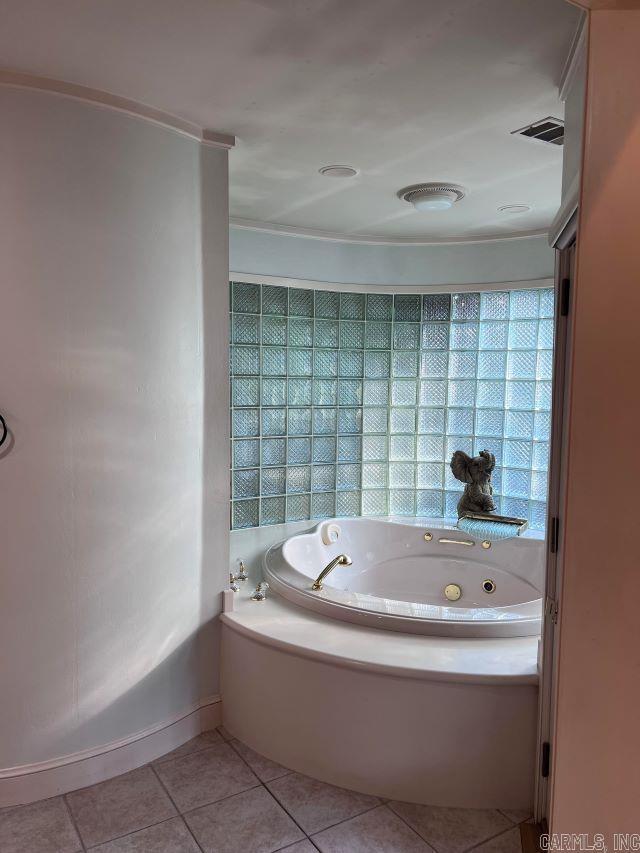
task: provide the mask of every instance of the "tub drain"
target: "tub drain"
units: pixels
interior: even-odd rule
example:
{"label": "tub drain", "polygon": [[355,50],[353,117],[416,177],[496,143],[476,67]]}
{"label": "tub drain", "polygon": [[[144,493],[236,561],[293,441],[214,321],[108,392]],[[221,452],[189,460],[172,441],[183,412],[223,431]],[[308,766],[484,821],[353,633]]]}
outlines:
{"label": "tub drain", "polygon": [[482,584],[482,587],[485,593],[491,594],[495,591],[496,587],[496,582],[491,579],[485,579]]}

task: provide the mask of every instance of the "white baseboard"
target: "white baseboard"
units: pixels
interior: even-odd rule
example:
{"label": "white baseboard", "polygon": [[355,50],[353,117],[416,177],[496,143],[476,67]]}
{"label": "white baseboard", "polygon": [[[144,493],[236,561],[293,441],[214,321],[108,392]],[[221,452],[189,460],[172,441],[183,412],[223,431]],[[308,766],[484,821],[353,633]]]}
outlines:
{"label": "white baseboard", "polygon": [[43,762],[4,769],[0,769],[0,808],[28,803],[54,796],[94,784],[137,768],[171,751],[202,732],[215,728],[223,723],[220,696],[213,696],[199,702],[179,715],[123,739],[92,749],[79,752]]}

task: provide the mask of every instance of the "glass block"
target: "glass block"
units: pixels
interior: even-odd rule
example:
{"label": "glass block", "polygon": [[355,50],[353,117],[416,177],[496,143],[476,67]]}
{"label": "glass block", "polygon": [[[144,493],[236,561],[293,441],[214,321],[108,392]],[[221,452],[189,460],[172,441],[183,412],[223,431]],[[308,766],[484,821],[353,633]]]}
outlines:
{"label": "glass block", "polygon": [[475,414],[475,435],[501,437],[503,433],[503,425],[504,415],[502,410],[478,409]]}
{"label": "glass block", "polygon": [[543,502],[531,501],[529,507],[529,525],[532,530],[537,530],[544,531],[546,526],[547,512],[547,505]]}
{"label": "glass block", "polygon": [[449,341],[449,324],[439,323],[424,323],[421,328],[421,345],[422,349],[434,350],[447,350]]}
{"label": "glass block", "polygon": [[375,379],[386,378],[390,376],[391,361],[389,352],[385,352],[365,351],[365,363],[364,374],[367,379]]}
{"label": "glass block", "polygon": [[416,467],[416,485],[418,488],[433,489],[442,489],[444,480],[444,465],[441,463],[433,463],[419,462]]}
{"label": "glass block", "polygon": [[257,469],[246,469],[233,472],[232,485],[233,498],[242,498],[257,497],[260,492],[260,471]]}
{"label": "glass block", "polygon": [[508,349],[526,349],[528,350],[536,349],[537,344],[538,320],[522,320],[520,321],[512,321],[509,325],[509,332]]}
{"label": "glass block", "polygon": [[517,350],[508,352],[507,363],[507,378],[512,379],[535,379],[536,373],[537,354],[535,351]]}
{"label": "glass block", "polygon": [[530,381],[525,381],[514,380],[506,382],[505,408],[509,409],[533,409],[535,401],[536,382]]}
{"label": "glass block", "polygon": [[283,438],[263,438],[261,445],[261,466],[270,466],[283,465],[286,460],[286,440]]}
{"label": "glass block", "polygon": [[287,368],[286,350],[278,347],[262,347],[262,376],[286,376]]}
{"label": "glass block", "polygon": [[534,422],[533,439],[541,441],[547,441],[550,439],[551,429],[551,416],[550,412],[542,411],[536,411],[534,415]]}
{"label": "glass block", "polygon": [[388,430],[388,412],[387,408],[377,408],[367,407],[363,409],[363,419],[362,432],[368,434],[386,434]]}
{"label": "glass block", "polygon": [[251,440],[239,440],[233,441],[232,448],[233,469],[258,467],[260,463],[260,442],[256,439]]}
{"label": "glass block", "polygon": [[418,352],[394,352],[392,355],[392,375],[395,377],[416,377],[418,374]]}
{"label": "glass block", "polygon": [[506,374],[507,353],[502,351],[487,351],[478,353],[477,374],[479,379],[503,378]]}
{"label": "glass block", "polygon": [[336,479],[336,488],[339,490],[360,490],[361,486],[361,466],[358,464],[341,464],[337,466]]}
{"label": "glass block", "polygon": [[232,284],[232,310],[239,313],[256,314],[260,314],[260,285],[238,282]]}
{"label": "glass block", "polygon": [[260,506],[260,521],[261,525],[267,525],[280,524],[285,522],[286,514],[286,502],[284,497],[267,497],[261,499]]}
{"label": "glass block", "polygon": [[[390,414],[390,431],[393,433],[415,433],[415,427],[416,413],[414,408],[393,408]],[[386,410],[385,412],[385,425],[386,423]]]}
{"label": "glass block", "polygon": [[470,455],[473,455],[473,439],[466,436],[458,436],[452,435],[446,437],[446,451],[445,458],[448,462],[453,454],[457,450],[461,450]]}
{"label": "glass block", "polygon": [[329,492],[327,493],[319,493],[311,495],[311,517],[319,519],[335,517],[335,493]]}
{"label": "glass block", "polygon": [[552,349],[554,341],[554,321],[551,319],[543,319],[539,321],[538,334],[538,349]]}
{"label": "glass block", "polygon": [[294,347],[310,347],[313,345],[314,333],[314,324],[312,319],[290,318],[288,326],[288,345]]}
{"label": "glass block", "polygon": [[288,435],[311,435],[311,409],[307,408],[291,408],[288,413]]}
{"label": "glass block", "polygon": [[546,471],[533,471],[531,474],[531,491],[530,495],[532,499],[540,501],[546,501],[548,490],[548,475]]}
{"label": "glass block", "polygon": [[416,515],[423,517],[442,517],[444,509],[444,496],[442,491],[426,490],[418,490],[416,493]]}
{"label": "glass block", "polygon": [[331,491],[335,491],[336,483],[336,469],[335,465],[314,465],[312,468],[312,492]]}
{"label": "glass block", "polygon": [[262,345],[285,346],[287,342],[288,328],[288,319],[280,317],[262,317]]}
{"label": "glass block", "polygon": [[314,317],[314,294],[313,290],[297,288],[289,288],[289,316]]}
{"label": "glass block", "polygon": [[532,446],[530,441],[522,440],[505,440],[503,446],[503,451],[504,455],[503,460],[504,465],[513,468],[525,468],[529,469],[531,464]]}
{"label": "glass block", "polygon": [[285,316],[288,312],[288,295],[287,288],[278,286],[262,285],[262,314],[267,315],[276,315]]}
{"label": "glass block", "polygon": [[260,371],[260,351],[258,347],[238,346],[231,347],[231,373],[236,376],[239,375],[259,375]]}
{"label": "glass block", "polygon": [[233,343],[238,344],[252,344],[256,345],[260,343],[260,317],[253,315],[232,315],[231,324],[231,338]]}
{"label": "glass block", "polygon": [[501,466],[503,459],[503,442],[500,438],[489,436],[479,436],[475,437],[471,455],[477,455],[483,450],[489,451],[495,456],[496,466]]}
{"label": "glass block", "polygon": [[259,501],[256,499],[234,501],[232,504],[232,525],[233,529],[240,529],[244,528],[255,527],[259,525]]}
{"label": "glass block", "polygon": [[518,497],[506,496],[501,499],[501,513],[508,516],[523,518],[527,518],[528,514],[528,501],[525,499],[519,499]]}
{"label": "glass block", "polygon": [[539,291],[534,290],[511,291],[510,304],[510,317],[513,319],[533,319],[538,317],[539,311]]}
{"label": "glass block", "polygon": [[387,436],[377,435],[367,435],[362,438],[362,459],[366,461],[386,461],[388,458],[388,440]]}
{"label": "glass block", "polygon": [[452,315],[453,319],[464,320],[471,320],[478,319],[480,315],[480,294],[475,292],[454,294],[452,297]]}
{"label": "glass block", "polygon": [[477,382],[476,395],[476,406],[479,408],[502,408],[504,405],[505,389],[505,382],[486,380],[480,380]]}
{"label": "glass block", "polygon": [[232,420],[231,433],[233,438],[257,436],[260,434],[259,409],[246,409],[237,409],[232,412]]}
{"label": "glass block", "polygon": [[337,405],[338,399],[338,384],[336,380],[313,379],[313,404],[316,406]]}
{"label": "glass block", "polygon": [[480,315],[481,319],[496,320],[508,319],[509,315],[509,293],[501,291],[488,291],[481,293],[480,299]]}
{"label": "glass block", "polygon": [[358,406],[362,404],[362,381],[359,379],[340,379],[338,383],[338,397],[339,405],[353,405]]}
{"label": "glass block", "polygon": [[400,488],[413,489],[415,485],[415,466],[413,462],[392,462],[389,466],[389,483],[392,488]]}
{"label": "glass block", "polygon": [[382,406],[388,405],[389,397],[389,384],[387,380],[372,380],[366,379],[363,384],[363,401],[365,405]]}
{"label": "glass block", "polygon": [[418,350],[420,346],[421,332],[421,328],[419,323],[403,323],[395,322],[393,329],[393,337],[394,341],[393,345],[396,350]]}
{"label": "glass block", "polygon": [[315,291],[315,316],[318,318],[337,319],[339,315],[339,311],[340,293],[331,291]]}
{"label": "glass block", "polygon": [[386,488],[389,484],[389,469],[387,463],[373,462],[365,462],[362,468],[362,489],[375,489]]}
{"label": "glass block", "polygon": [[473,406],[475,402],[476,382],[472,380],[451,380],[448,384],[448,402],[450,406],[468,407]]}
{"label": "glass block", "polygon": [[553,289],[545,289],[540,291],[539,318],[549,318],[554,316],[554,309],[555,297]]}
{"label": "glass block", "polygon": [[359,462],[362,458],[362,439],[358,436],[338,436],[337,441],[337,457],[339,462]]}
{"label": "glass block", "polygon": [[315,328],[315,346],[321,348],[337,348],[339,337],[339,325],[337,321],[327,320],[320,321],[316,319]]}
{"label": "glass block", "polygon": [[287,442],[287,463],[295,465],[298,464],[309,464],[311,460],[311,438],[289,438]]}
{"label": "glass block", "polygon": [[484,321],[480,323],[479,346],[480,350],[499,350],[506,349],[508,344],[509,324],[505,321]]}
{"label": "glass block", "polygon": [[513,498],[529,498],[531,474],[528,470],[521,470],[505,468],[503,472],[503,482],[502,491],[503,495]]}
{"label": "glass block", "polygon": [[389,458],[393,461],[413,461],[415,458],[416,448],[415,450],[416,441],[415,437],[410,435],[394,435],[390,437],[389,446]]}
{"label": "glass block", "polygon": [[438,294],[434,295],[423,295],[422,300],[422,321],[446,321],[450,319],[451,313],[451,298],[449,294]]}
{"label": "glass block", "polygon": [[449,351],[428,351],[420,353],[420,376],[432,378],[446,378],[448,373]]}
{"label": "glass block", "polygon": [[288,389],[287,396],[289,406],[309,406],[312,402],[312,390],[315,384],[315,379],[313,383],[310,379],[289,378],[287,385]]}
{"label": "glass block", "polygon": [[321,436],[313,438],[313,452],[312,461],[315,463],[335,463],[336,459],[336,438],[333,436]]}
{"label": "glass block", "polygon": [[450,353],[448,368],[448,377],[454,379],[475,379],[477,363],[477,355],[475,351],[459,351]]}
{"label": "glass block", "polygon": [[260,401],[260,383],[258,378],[233,378],[231,385],[231,401],[233,406],[257,406]]}
{"label": "glass block", "polygon": [[445,499],[444,516],[447,518],[457,518],[458,515],[457,510],[457,505],[461,494],[449,491],[445,493]]}
{"label": "glass block", "polygon": [[404,516],[415,516],[415,493],[413,489],[408,490],[400,489],[392,489],[389,493],[389,511],[391,515]]}
{"label": "glass block", "polygon": [[267,378],[262,379],[261,405],[266,406],[285,406],[287,397],[287,382],[285,379]]}
{"label": "glass block", "polygon": [[291,521],[305,520],[310,518],[310,495],[306,494],[287,496],[286,501],[286,515],[287,521]]}
{"label": "glass block", "polygon": [[370,490],[362,493],[362,514],[365,516],[383,516],[388,514],[388,494],[386,490]]}
{"label": "glass block", "polygon": [[553,373],[553,351],[539,351],[537,354],[536,377],[539,380],[551,380]]}
{"label": "glass block", "polygon": [[418,433],[425,433],[440,434],[444,433],[445,425],[445,410],[442,408],[418,408],[417,429]]}
{"label": "glass block", "polygon": [[340,313],[339,315],[341,320],[365,320],[365,294],[342,292],[340,295]]}
{"label": "glass block", "polygon": [[361,499],[361,493],[358,491],[339,492],[336,496],[336,515],[339,517],[355,517],[360,515]]}
{"label": "glass block", "polygon": [[261,431],[263,436],[280,436],[286,434],[286,409],[265,409],[261,410]]}
{"label": "glass block", "polygon": [[335,350],[314,350],[314,375],[320,377],[336,377],[338,372],[338,352]]}
{"label": "glass block", "polygon": [[[496,496],[501,493],[502,485],[502,468],[498,467],[496,463],[496,467],[491,475],[491,483],[493,490],[494,500],[497,508],[497,500]],[[499,511],[496,507],[497,513]]]}
{"label": "glass block", "polygon": [[392,324],[385,322],[367,322],[365,332],[365,347],[368,349],[390,349],[392,337]]}
{"label": "glass block", "polygon": [[552,403],[552,382],[535,382],[536,389],[535,394],[535,408],[538,410],[550,410]]}
{"label": "glass block", "polygon": [[393,296],[390,294],[367,294],[366,299],[366,317],[367,321],[384,321],[392,319],[393,307]]}
{"label": "glass block", "polygon": [[287,493],[305,493],[310,492],[311,476],[311,467],[302,465],[304,466],[288,466],[286,476],[286,489]]}
{"label": "glass block", "polygon": [[474,410],[471,408],[449,408],[447,416],[447,430],[448,434],[465,435],[473,435],[474,431]]}
{"label": "glass block", "polygon": [[286,470],[283,466],[282,468],[265,468],[262,470],[261,483],[261,495],[281,495],[285,493],[286,489]]}
{"label": "glass block", "polygon": [[339,376],[344,377],[362,377],[363,374],[364,360],[363,352],[356,350],[339,350],[339,364],[338,368]]}
{"label": "glass block", "polygon": [[291,376],[312,376],[312,355],[313,351],[310,349],[299,349],[289,348],[287,351],[287,362],[288,374]]}
{"label": "glass block", "polygon": [[420,435],[417,437],[416,450],[416,456],[418,461],[431,462],[442,462],[445,456],[444,443],[444,437],[441,435]]}
{"label": "glass block", "polygon": [[340,322],[340,347],[350,349],[360,349],[364,347],[365,343],[365,323],[354,321]]}
{"label": "glass block", "polygon": [[417,399],[417,384],[415,380],[401,379],[394,379],[391,384],[391,397],[392,405],[397,406],[412,406],[416,405]]}
{"label": "glass block", "polygon": [[443,381],[433,380],[424,380],[420,382],[419,400],[420,406],[444,406],[446,402],[447,383]]}
{"label": "glass block", "polygon": [[358,408],[340,408],[338,411],[338,432],[341,434],[350,434],[362,432],[362,409]]}
{"label": "glass block", "polygon": [[313,412],[313,434],[335,434],[337,425],[337,409],[325,407],[321,408],[314,407]]}
{"label": "glass block", "polygon": [[455,350],[476,349],[478,346],[478,323],[452,323],[450,329],[450,349]]}
{"label": "glass block", "polygon": [[[533,438],[534,424],[534,416],[533,412],[525,411],[508,410],[505,414],[504,433],[505,438],[526,439],[530,440]],[[508,460],[506,464],[511,464]]]}
{"label": "glass block", "polygon": [[420,322],[421,318],[421,297],[418,295],[406,295],[396,294],[394,297],[394,318],[395,322]]}

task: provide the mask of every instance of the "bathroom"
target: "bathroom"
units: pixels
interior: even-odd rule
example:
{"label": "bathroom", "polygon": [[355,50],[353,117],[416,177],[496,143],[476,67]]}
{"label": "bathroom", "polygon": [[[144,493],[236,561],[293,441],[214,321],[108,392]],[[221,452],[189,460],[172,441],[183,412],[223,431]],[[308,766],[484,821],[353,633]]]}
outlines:
{"label": "bathroom", "polygon": [[640,73],[640,10],[635,2],[544,0],[309,2],[275,0],[155,1],[0,0],[0,200],[3,267],[0,316],[0,852],[155,851],[162,853],[359,853],[513,853],[541,849],[565,832],[615,843],[614,833],[638,833],[637,625],[633,443],[638,415],[633,383],[638,302],[639,115],[628,83]]}

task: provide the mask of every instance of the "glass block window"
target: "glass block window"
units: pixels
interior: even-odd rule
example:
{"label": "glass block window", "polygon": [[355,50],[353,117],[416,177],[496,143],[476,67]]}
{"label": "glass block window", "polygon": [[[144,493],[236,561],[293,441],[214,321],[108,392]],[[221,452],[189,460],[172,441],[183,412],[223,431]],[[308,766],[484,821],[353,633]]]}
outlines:
{"label": "glass block window", "polygon": [[529,518],[531,529],[545,528],[550,430],[554,295],[551,289],[442,294],[400,294],[337,292],[232,282],[231,287],[231,523],[232,529],[335,516],[389,515],[454,517],[463,485],[452,476],[448,462],[457,448],[474,455],[485,448],[495,454],[497,462],[492,484],[498,513]]}

